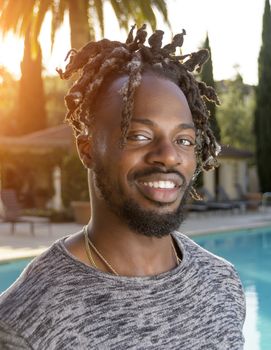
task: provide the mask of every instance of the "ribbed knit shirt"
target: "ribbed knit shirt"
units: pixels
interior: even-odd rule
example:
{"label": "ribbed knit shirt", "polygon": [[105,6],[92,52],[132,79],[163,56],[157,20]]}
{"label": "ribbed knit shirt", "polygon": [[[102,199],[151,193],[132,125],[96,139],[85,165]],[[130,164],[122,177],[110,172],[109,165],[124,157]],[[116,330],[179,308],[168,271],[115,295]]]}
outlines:
{"label": "ribbed knit shirt", "polygon": [[0,296],[0,350],[34,349],[38,350],[95,349],[99,350],[110,349],[120,350],[135,349],[147,350],[152,349],[160,350],[173,349],[191,350],[204,349],[239,350],[243,348],[244,339],[242,333],[242,329],[245,316],[245,300],[240,280],[232,264],[206,251],[184,235],[174,231],[173,236],[182,252],[183,260],[176,268],[156,276],[134,277],[116,276],[85,265],[68,252],[64,245],[64,238],[57,241],[45,252],[30,263],[15,283]]}

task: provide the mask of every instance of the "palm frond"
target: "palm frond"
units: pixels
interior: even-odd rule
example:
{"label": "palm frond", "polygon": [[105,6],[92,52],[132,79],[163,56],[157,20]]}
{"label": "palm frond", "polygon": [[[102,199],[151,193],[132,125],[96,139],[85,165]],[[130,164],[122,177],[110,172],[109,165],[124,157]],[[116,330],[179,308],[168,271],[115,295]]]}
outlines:
{"label": "palm frond", "polygon": [[123,4],[123,3],[116,0],[110,0],[111,6],[112,6],[116,16],[119,23],[120,28],[124,28],[124,29],[128,30],[128,26],[129,12],[128,12],[126,7]]}
{"label": "palm frond", "polygon": [[103,5],[103,1],[101,0],[94,0],[94,4],[95,10],[96,11],[99,24],[101,32],[101,35],[104,36],[104,16]]}
{"label": "palm frond", "polygon": [[171,29],[171,26],[168,18],[168,14],[166,2],[163,0],[152,0],[151,3],[152,8],[153,6],[157,8],[158,10],[162,15],[164,20]]}
{"label": "palm frond", "polygon": [[[156,8],[162,16],[167,25],[171,28],[170,23],[168,19],[168,15],[167,8],[165,0],[137,0],[132,2],[129,0],[124,0],[120,1],[116,0],[111,0],[110,2],[114,10],[116,16],[119,22],[120,27],[123,28],[128,29],[128,24],[129,20],[136,22],[139,26],[145,23],[149,23],[154,31],[156,27],[156,17],[154,12],[154,8]],[[125,16],[125,21],[124,21],[122,16]]]}
{"label": "palm frond", "polygon": [[155,30],[156,28],[156,18],[150,2],[148,1],[142,0],[138,0],[137,2],[140,9],[141,9],[144,20],[150,23],[152,30]]}
{"label": "palm frond", "polygon": [[129,0],[122,0],[123,6],[125,9],[126,7],[127,13],[132,14],[134,9],[134,7],[135,6],[131,5],[131,1]]}
{"label": "palm frond", "polygon": [[95,41],[96,37],[95,25],[94,16],[96,15],[96,11],[95,10],[92,6],[90,6],[88,11],[89,15],[88,19],[89,29],[90,40],[93,41]]}
{"label": "palm frond", "polygon": [[51,27],[51,51],[52,51],[54,44],[56,32],[60,27],[63,24],[64,20],[65,11],[67,8],[67,1],[65,0],[60,0],[56,3],[55,1],[52,2],[51,7],[52,16]]}
{"label": "palm frond", "polygon": [[34,59],[37,57],[38,51],[38,38],[44,18],[47,12],[50,8],[51,2],[51,0],[43,0],[38,3],[36,13],[34,14],[33,21],[31,28],[31,53]]}
{"label": "palm frond", "polygon": [[24,2],[20,1],[12,0],[8,0],[10,1],[5,1],[5,7],[2,8],[0,19],[0,26],[1,30],[4,35],[8,32],[11,31],[20,36],[24,36],[26,32],[29,28],[31,24],[33,18],[33,14],[35,5],[35,0],[25,0]]}
{"label": "palm frond", "polygon": [[20,26],[19,33],[20,36],[24,36],[27,30],[30,28],[33,21],[34,14],[35,2],[31,0],[28,0],[24,2],[24,12],[22,15],[22,21]]}
{"label": "palm frond", "polygon": [[14,0],[10,0],[10,1],[4,3],[3,6],[0,19],[0,24],[1,30],[4,35],[9,31],[13,31],[17,33],[22,14],[21,12],[22,8],[22,2]]}
{"label": "palm frond", "polygon": [[32,35],[34,39],[37,39],[40,33],[41,28],[45,15],[50,8],[51,2],[51,0],[43,0],[41,1],[40,1],[38,6],[36,16],[35,14],[33,24],[32,31],[33,29]]}

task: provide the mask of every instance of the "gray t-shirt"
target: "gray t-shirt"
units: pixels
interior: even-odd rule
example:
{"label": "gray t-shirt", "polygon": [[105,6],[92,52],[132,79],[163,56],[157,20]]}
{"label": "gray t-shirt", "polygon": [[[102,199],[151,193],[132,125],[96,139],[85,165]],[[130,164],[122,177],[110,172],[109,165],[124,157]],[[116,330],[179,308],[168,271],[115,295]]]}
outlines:
{"label": "gray t-shirt", "polygon": [[205,349],[238,350],[243,348],[242,328],[245,316],[245,299],[239,278],[233,266],[225,260],[206,251],[184,235],[175,232],[173,235],[183,253],[183,259],[179,266],[167,272],[155,276],[139,277],[131,277],[117,276],[102,272],[88,266],[74,258],[66,249],[62,239],[53,244],[47,251],[30,263],[16,282],[0,296],[0,349],[35,349],[39,350],[64,349],[114,349],[118,350],[137,349],[175,349],[192,350]]}

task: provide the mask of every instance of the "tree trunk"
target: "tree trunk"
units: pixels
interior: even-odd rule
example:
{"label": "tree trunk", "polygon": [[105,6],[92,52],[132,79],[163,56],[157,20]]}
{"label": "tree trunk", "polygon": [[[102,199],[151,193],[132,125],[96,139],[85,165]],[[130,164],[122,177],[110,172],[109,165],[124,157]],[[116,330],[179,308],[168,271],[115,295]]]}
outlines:
{"label": "tree trunk", "polygon": [[84,0],[85,1],[77,0],[68,0],[69,8],[70,34],[71,32],[71,47],[77,49],[78,49],[84,45],[89,41],[94,39],[93,34],[92,36],[90,32],[89,19],[89,8],[88,1]]}
{"label": "tree trunk", "polygon": [[15,131],[17,135],[25,134],[45,128],[47,123],[46,119],[45,100],[43,83],[42,78],[42,58],[40,45],[38,43],[37,54],[34,59],[31,55],[31,51],[30,36],[28,32],[25,37],[24,55],[21,64],[21,70],[22,74],[20,82],[18,103],[16,111],[15,124],[16,122]]}

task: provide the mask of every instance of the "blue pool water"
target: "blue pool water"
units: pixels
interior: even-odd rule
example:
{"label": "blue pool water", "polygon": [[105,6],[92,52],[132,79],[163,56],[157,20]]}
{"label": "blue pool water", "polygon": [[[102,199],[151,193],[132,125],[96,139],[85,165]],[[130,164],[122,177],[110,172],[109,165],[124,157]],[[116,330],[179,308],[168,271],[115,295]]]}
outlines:
{"label": "blue pool water", "polygon": [[[271,350],[271,227],[267,228],[251,229],[242,231],[213,234],[193,237],[196,242],[206,249],[217,255],[221,256],[232,262],[238,271],[244,287],[246,297],[247,309],[247,315],[244,330],[245,340],[246,338],[245,350]],[[18,260],[10,263],[0,264],[0,292],[8,288],[17,277],[30,260]]]}
{"label": "blue pool water", "polygon": [[32,259],[17,259],[19,260],[11,261],[6,263],[0,264],[0,293],[9,287],[17,278],[25,267],[31,260]]}
{"label": "blue pool water", "polygon": [[271,227],[267,228],[245,230],[232,233],[221,233],[213,235],[201,236],[193,238],[198,244],[217,255],[221,256],[232,262],[238,271],[244,287],[246,297],[247,311],[246,319],[244,327],[244,334],[246,341],[245,346],[245,350],[271,350]]}

